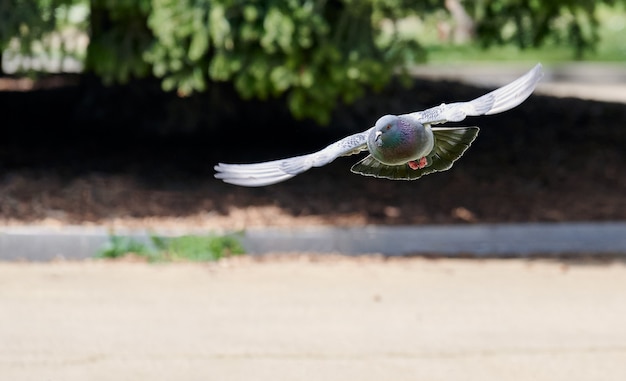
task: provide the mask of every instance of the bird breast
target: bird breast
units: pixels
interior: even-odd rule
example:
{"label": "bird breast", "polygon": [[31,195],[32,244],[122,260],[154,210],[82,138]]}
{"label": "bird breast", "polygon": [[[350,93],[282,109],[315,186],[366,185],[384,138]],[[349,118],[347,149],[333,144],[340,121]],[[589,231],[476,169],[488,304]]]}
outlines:
{"label": "bird breast", "polygon": [[377,139],[376,131],[372,131],[369,136],[367,144],[371,155],[379,161],[388,165],[398,165],[427,156],[433,148],[434,142],[432,131],[430,127],[426,127],[421,124],[404,119],[399,119],[395,130],[387,132]]}

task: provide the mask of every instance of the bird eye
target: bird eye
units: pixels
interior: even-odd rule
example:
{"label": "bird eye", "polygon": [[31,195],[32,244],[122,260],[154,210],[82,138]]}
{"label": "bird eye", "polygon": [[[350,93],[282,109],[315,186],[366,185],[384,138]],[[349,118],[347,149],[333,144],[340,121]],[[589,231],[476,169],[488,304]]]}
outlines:
{"label": "bird eye", "polygon": [[386,130],[388,130],[392,127],[391,126],[389,123],[386,127]]}

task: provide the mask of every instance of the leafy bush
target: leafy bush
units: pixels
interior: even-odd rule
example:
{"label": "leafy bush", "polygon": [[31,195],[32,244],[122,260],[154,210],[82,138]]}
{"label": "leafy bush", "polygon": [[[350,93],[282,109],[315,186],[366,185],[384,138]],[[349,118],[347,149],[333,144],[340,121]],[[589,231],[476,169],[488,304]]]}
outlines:
{"label": "leafy bush", "polygon": [[[352,102],[370,88],[379,89],[388,83],[391,77],[416,62],[425,60],[425,54],[418,42],[418,36],[410,38],[396,31],[396,21],[413,14],[420,16],[440,12],[443,6],[440,1],[374,0],[253,0],[244,2],[232,0],[139,0],[131,3],[121,0],[92,0],[92,4],[107,10],[112,26],[104,34],[107,38],[95,38],[89,66],[106,79],[126,80],[130,75],[144,77],[151,67],[152,74],[161,79],[165,90],[176,90],[182,95],[205,90],[215,81],[230,81],[244,98],[265,98],[285,95],[290,109],[297,118],[310,117],[324,124],[339,101]],[[570,43],[579,57],[597,42],[595,11],[599,2],[591,0],[542,1],[524,0],[462,2],[474,19],[480,40],[484,45],[513,43],[521,47],[539,46],[549,39]],[[605,0],[609,5],[621,0]]]}
{"label": "leafy bush", "polygon": [[144,59],[143,55],[147,53],[154,42],[152,32],[147,25],[147,18],[151,11],[151,0],[90,0],[90,18],[91,40],[87,50],[86,69],[98,75],[105,83],[126,82],[132,78],[140,78],[145,77],[151,73],[151,64]]}
{"label": "leafy bush", "polygon": [[[392,76],[402,72],[409,66],[426,58],[418,37],[399,33],[396,21],[415,15],[423,18],[429,15],[440,15],[444,6],[441,1],[376,0],[111,0],[0,0],[0,52],[15,37],[26,49],[54,28],[57,8],[74,4],[90,5],[89,27],[90,37],[85,67],[108,83],[125,82],[132,78],[154,76],[160,79],[165,90],[175,90],[182,96],[198,91],[206,91],[215,81],[231,82],[242,97],[262,99],[284,95],[293,114],[301,118],[310,117],[321,123],[327,122],[334,107],[340,102],[352,102],[369,89],[379,89],[387,84]],[[626,3],[626,0],[526,0],[450,1],[445,5],[462,4],[475,24],[478,39],[485,45],[513,43],[521,47],[538,46],[548,41],[571,45],[578,58],[594,47],[598,40],[596,10],[600,4]]]}
{"label": "leafy bush", "polygon": [[321,1],[276,0],[240,2],[229,0],[154,0],[148,23],[156,39],[153,49],[144,57],[153,65],[153,74],[163,79],[164,89],[176,89],[183,94],[205,90],[211,81],[231,81],[243,97],[264,99],[286,93],[290,109],[296,117],[310,117],[325,123],[338,100],[349,102],[362,95],[365,89],[370,87],[379,88],[385,85],[396,70],[414,62],[414,56],[423,57],[417,44],[393,38],[386,44],[377,43],[377,37],[381,36],[380,21],[403,3],[397,0]]}

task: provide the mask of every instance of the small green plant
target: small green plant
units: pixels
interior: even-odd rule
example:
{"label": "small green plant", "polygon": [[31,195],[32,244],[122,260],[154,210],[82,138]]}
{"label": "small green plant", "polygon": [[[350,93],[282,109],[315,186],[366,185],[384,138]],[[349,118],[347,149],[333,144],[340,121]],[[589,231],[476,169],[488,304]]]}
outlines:
{"label": "small green plant", "polygon": [[174,261],[178,260],[199,261],[215,261],[225,257],[244,254],[244,249],[236,235],[187,235],[175,237],[164,237],[152,234],[148,244],[129,237],[124,237],[111,234],[108,241],[102,249],[98,251],[96,258],[118,258],[131,254],[145,257],[150,261]]}
{"label": "small green plant", "polygon": [[111,234],[109,237],[109,241],[105,244],[103,248],[98,251],[97,257],[102,258],[108,258],[113,259],[122,257],[129,254],[134,254],[142,256],[146,256],[150,254],[150,251],[147,245],[132,238],[119,236]]}
{"label": "small green plant", "polygon": [[215,235],[198,236],[194,235],[185,235],[177,237],[168,237],[152,236],[151,239],[158,253],[160,253],[159,259],[166,260],[214,261],[225,257],[243,254],[244,250],[238,239],[232,235],[219,236]]}

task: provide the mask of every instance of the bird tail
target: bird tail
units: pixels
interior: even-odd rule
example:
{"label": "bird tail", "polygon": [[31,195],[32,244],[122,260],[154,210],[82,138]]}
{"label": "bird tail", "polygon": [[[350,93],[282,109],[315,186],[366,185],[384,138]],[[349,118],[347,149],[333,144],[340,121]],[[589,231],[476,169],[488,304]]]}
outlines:
{"label": "bird tail", "polygon": [[455,161],[459,159],[465,152],[476,138],[479,131],[479,127],[434,127],[432,128],[435,141],[434,149],[429,156],[432,160],[432,167],[437,171],[444,171],[450,169]]}
{"label": "bird tail", "polygon": [[408,164],[392,165],[384,164],[376,159],[371,155],[369,155],[351,167],[351,172],[358,174],[380,178],[385,178],[395,180],[415,180],[426,174],[433,172],[433,170],[428,167],[416,170],[411,169]]}
{"label": "bird tail", "polygon": [[427,157],[427,164],[425,168],[412,169],[407,163],[398,165],[389,165],[382,163],[370,155],[352,166],[351,171],[362,175],[395,180],[415,180],[425,175],[439,171],[444,171],[450,168],[457,159],[461,157],[475,139],[479,131],[478,127],[464,127],[436,128],[432,127],[435,140],[435,145],[432,152]]}

